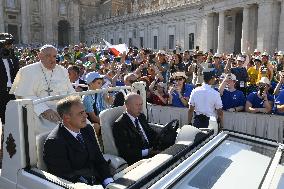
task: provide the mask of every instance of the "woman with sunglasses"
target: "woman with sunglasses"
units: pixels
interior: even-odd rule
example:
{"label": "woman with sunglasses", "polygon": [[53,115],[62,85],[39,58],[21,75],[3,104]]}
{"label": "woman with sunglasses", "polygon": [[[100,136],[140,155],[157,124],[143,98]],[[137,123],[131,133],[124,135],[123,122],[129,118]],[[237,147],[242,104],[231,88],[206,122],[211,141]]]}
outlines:
{"label": "woman with sunglasses", "polygon": [[173,72],[171,85],[169,88],[169,99],[168,104],[175,107],[184,107],[182,108],[188,107],[188,101],[191,93],[194,87],[193,86],[193,85],[188,84],[185,82],[187,78],[187,77],[184,72],[175,72],[174,74]]}
{"label": "woman with sunglasses", "polygon": [[266,77],[262,77],[260,81],[258,82],[258,86],[259,90],[257,92],[253,92],[248,95],[245,107],[246,112],[255,113],[271,113],[271,112],[273,105],[273,99],[272,95],[269,94],[268,91],[271,85],[269,79]]}

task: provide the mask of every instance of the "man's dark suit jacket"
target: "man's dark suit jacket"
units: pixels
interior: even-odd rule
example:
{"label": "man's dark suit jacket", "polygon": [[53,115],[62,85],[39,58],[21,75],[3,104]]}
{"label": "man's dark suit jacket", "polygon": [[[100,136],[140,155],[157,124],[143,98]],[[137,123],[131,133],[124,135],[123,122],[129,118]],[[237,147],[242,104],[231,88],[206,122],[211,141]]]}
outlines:
{"label": "man's dark suit jacket", "polygon": [[[129,165],[130,165],[142,159],[143,142],[141,137],[133,122],[127,114],[128,113],[125,113],[119,117],[115,122],[113,126],[113,134],[115,141],[116,146],[118,149],[119,155],[126,160]],[[144,130],[147,137],[148,138],[150,147],[152,147],[157,134],[156,133],[149,125],[144,114],[140,114],[138,118],[140,123]]]}
{"label": "man's dark suit jacket", "polygon": [[125,101],[125,99],[124,95],[121,91],[116,93],[115,92],[114,99],[112,107],[114,107],[123,106]]}
{"label": "man's dark suit jacket", "polygon": [[46,164],[49,172],[55,175],[70,181],[73,182],[80,182],[79,179],[82,175],[85,178],[90,178],[90,176],[95,176],[96,180],[97,180],[101,183],[107,178],[111,177],[109,166],[103,157],[96,140],[93,128],[89,125],[82,129],[80,131],[83,137],[84,141],[86,147],[84,148],[78,140],[60,123],[48,136],[45,142],[44,147],[44,153],[43,157]]}
{"label": "man's dark suit jacket", "polygon": [[[7,103],[11,100],[14,99],[14,95],[9,95],[9,91],[7,89],[7,83],[8,79],[4,63],[2,57],[0,57],[0,100],[0,108],[1,106],[0,113],[0,119],[1,117],[3,124],[5,121],[5,112]],[[10,73],[11,79],[12,84],[14,80],[19,69],[19,62],[17,58],[15,57],[12,58],[12,64],[9,64]]]}

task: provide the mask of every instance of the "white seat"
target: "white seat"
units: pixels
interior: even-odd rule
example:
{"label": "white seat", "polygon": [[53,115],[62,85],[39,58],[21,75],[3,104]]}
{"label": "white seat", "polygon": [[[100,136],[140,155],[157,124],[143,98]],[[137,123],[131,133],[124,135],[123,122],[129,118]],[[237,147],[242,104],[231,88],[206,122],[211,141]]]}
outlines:
{"label": "white seat", "polygon": [[107,160],[111,159],[111,166],[115,169],[115,173],[117,173],[124,169],[128,166],[126,161],[123,158],[119,157],[118,151],[116,146],[115,143],[112,130],[112,127],[115,121],[122,115],[125,110],[125,106],[122,106],[118,107],[107,109],[101,112],[99,116],[100,118],[100,122],[102,137],[104,149],[104,158]]}
{"label": "white seat", "polygon": [[196,135],[201,132],[203,132],[197,128],[190,125],[184,125],[180,130],[176,138],[176,139],[175,143],[178,144],[190,145],[191,144],[195,141]]}
{"label": "white seat", "polygon": [[37,162],[37,168],[44,171],[47,171],[47,167],[43,159],[43,154],[44,144],[47,137],[50,132],[50,131],[43,133],[36,136],[36,146]]}
{"label": "white seat", "polygon": [[125,110],[125,107],[123,106],[119,106],[121,107],[118,107],[107,109],[101,112],[99,116],[100,118],[100,123],[102,136],[104,149],[104,153],[114,155],[119,156],[117,148],[115,144],[114,138],[113,136],[112,127],[115,121],[122,115]]}

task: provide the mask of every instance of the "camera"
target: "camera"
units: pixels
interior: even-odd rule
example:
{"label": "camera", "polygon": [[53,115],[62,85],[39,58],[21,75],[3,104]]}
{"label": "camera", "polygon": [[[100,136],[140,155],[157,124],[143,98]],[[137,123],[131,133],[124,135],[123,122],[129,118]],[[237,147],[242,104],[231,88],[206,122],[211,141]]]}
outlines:
{"label": "camera", "polygon": [[116,57],[113,59],[117,62],[120,62],[121,61],[121,57]]}
{"label": "camera", "polygon": [[231,74],[228,74],[228,79],[231,80],[232,78]]}
{"label": "camera", "polygon": [[154,57],[155,59],[155,54],[150,54],[149,57],[149,63],[151,64],[155,64]]}
{"label": "camera", "polygon": [[263,95],[265,88],[266,87],[262,85],[260,87],[259,85],[259,90],[261,97]]}
{"label": "camera", "polygon": [[261,72],[261,74],[265,75],[266,74],[268,69],[267,68],[267,64],[263,64],[260,68]]}

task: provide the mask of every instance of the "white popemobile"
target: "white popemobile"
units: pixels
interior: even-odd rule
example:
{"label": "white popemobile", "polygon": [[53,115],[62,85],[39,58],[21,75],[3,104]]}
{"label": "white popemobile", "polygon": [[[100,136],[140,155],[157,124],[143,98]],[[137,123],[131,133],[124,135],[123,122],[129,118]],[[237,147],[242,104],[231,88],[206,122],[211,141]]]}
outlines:
{"label": "white popemobile", "polygon": [[[230,131],[222,131],[217,136],[217,125],[214,120],[210,121],[210,125],[211,129],[198,129],[188,125],[185,125],[178,129],[178,133],[175,144],[150,159],[144,159],[130,166],[119,156],[113,139],[111,125],[123,112],[125,107],[118,107],[105,110],[100,114],[103,144],[103,151],[105,159],[110,160],[111,166],[115,169],[114,182],[106,187],[111,189],[132,188],[154,188],[158,189],[165,188],[195,189],[200,188],[216,188],[220,189],[225,188],[261,188],[266,189],[271,188],[284,188],[284,166],[283,145],[272,141]],[[66,96],[54,96],[33,101],[28,99],[17,100],[9,102],[6,113],[6,123],[4,133],[4,140],[3,149],[4,154],[0,179],[0,189],[7,189],[14,188],[29,189],[74,188],[86,189],[103,188],[99,185],[91,186],[81,183],[72,183],[48,173],[42,157],[43,144],[52,127],[39,121],[33,110],[34,105],[42,102],[61,99]],[[89,91],[75,94],[81,95],[102,92],[129,89],[142,95],[144,103],[143,111],[147,114],[145,84],[143,83],[134,83],[132,87],[119,87],[94,91]],[[163,132],[168,126],[153,124],[149,124],[158,131]]]}

